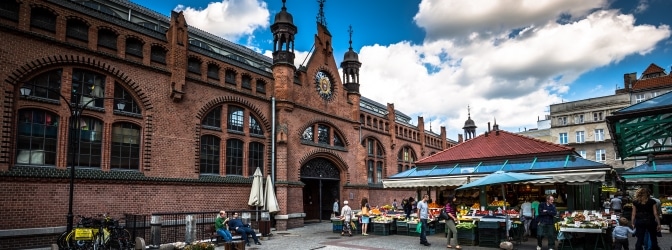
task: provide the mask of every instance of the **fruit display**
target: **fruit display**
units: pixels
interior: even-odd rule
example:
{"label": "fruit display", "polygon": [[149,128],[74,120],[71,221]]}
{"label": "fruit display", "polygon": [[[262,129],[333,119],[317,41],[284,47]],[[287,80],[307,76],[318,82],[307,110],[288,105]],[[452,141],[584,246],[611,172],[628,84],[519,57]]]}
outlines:
{"label": "fruit display", "polygon": [[[504,204],[504,201],[500,200],[498,201],[494,201],[488,205],[492,206],[504,206],[505,202]],[[508,207],[510,206],[509,202],[506,202],[506,206]]]}
{"label": "fruit display", "polygon": [[585,221],[585,216],[581,213],[579,213],[573,217],[573,222],[581,222]]}
{"label": "fruit display", "polygon": [[477,202],[475,203],[470,207],[473,209],[478,209],[476,210],[480,209],[480,205],[481,207],[480,203]]}
{"label": "fruit display", "polygon": [[388,216],[377,216],[379,217],[374,217],[373,220],[374,223],[389,223],[393,221],[393,218]]}
{"label": "fruit display", "polygon": [[440,208],[441,206],[439,204],[435,203],[429,203],[428,206],[428,208]]}
{"label": "fruit display", "polygon": [[455,226],[458,229],[463,229],[468,230],[478,227],[475,224],[471,223],[460,223]]}
{"label": "fruit display", "polygon": [[380,215],[382,214],[380,210],[378,208],[374,208],[370,210],[369,213],[371,215]]}
{"label": "fruit display", "polygon": [[394,207],[391,205],[385,205],[380,207],[382,208],[380,209],[389,210],[394,210]]}

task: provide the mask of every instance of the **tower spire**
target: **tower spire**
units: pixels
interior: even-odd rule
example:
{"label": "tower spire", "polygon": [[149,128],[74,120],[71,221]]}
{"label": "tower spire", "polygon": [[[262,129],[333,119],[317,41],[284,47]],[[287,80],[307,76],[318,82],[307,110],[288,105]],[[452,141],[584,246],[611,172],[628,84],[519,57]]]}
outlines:
{"label": "tower spire", "polygon": [[286,5],[285,7],[286,0],[282,0],[283,5],[281,9],[282,11],[286,11]]}
{"label": "tower spire", "polygon": [[327,26],[326,17],[325,17],[323,8],[326,1],[327,0],[317,0],[317,1],[319,4],[319,11],[317,17],[317,22],[321,24],[326,27]]}
{"label": "tower spire", "polygon": [[470,105],[468,105],[468,117],[470,120]]}
{"label": "tower spire", "polygon": [[348,34],[349,32],[349,49],[352,50],[352,38],[353,30],[351,25],[349,25]]}

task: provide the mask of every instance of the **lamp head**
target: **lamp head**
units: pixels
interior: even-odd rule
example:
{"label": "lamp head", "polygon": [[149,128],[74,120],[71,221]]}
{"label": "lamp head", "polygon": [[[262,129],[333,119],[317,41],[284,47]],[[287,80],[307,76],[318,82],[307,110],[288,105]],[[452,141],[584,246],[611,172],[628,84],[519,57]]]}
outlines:
{"label": "lamp head", "polygon": [[31,89],[27,87],[25,85],[20,88],[20,92],[21,96],[26,97],[30,95],[31,93]]}

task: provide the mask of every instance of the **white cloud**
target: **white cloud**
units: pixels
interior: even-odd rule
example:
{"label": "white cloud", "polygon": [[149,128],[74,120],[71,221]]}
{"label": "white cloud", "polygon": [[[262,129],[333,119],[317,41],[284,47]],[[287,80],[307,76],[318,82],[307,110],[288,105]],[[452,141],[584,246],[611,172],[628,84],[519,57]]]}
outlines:
{"label": "white cloud", "polygon": [[184,11],[185,18],[188,24],[208,32],[230,40],[235,41],[244,36],[251,36],[256,29],[268,28],[269,24],[269,11],[265,2],[256,0],[223,0],[220,2],[215,2],[209,3],[205,9],[197,9],[179,4],[174,11]]}
{"label": "white cloud", "polygon": [[[606,6],[606,1],[587,1],[581,0],[559,1],[518,1],[506,0],[498,1],[424,0],[420,5],[420,12],[415,16],[416,23],[427,31],[427,38],[423,44],[417,45],[401,42],[387,46],[374,45],[361,47],[360,59],[363,63],[361,71],[361,91],[363,95],[381,103],[394,101],[396,108],[411,116],[424,116],[426,121],[431,117],[439,117],[432,122],[434,131],[438,131],[438,126],[446,126],[449,138],[456,138],[467,118],[467,104],[472,107],[471,116],[481,132],[487,128],[487,123],[496,119],[501,128],[516,131],[521,127],[534,128],[538,117],[543,117],[550,104],[562,102],[561,96],[570,90],[572,82],[584,73],[619,61],[631,54],[648,54],[660,41],[670,37],[670,26],[636,25],[634,17],[609,9],[594,10]],[[595,87],[606,95],[614,93],[603,88]]]}
{"label": "white cloud", "polygon": [[649,0],[640,0],[634,12],[637,13],[641,13],[647,10],[649,6],[648,1]]}

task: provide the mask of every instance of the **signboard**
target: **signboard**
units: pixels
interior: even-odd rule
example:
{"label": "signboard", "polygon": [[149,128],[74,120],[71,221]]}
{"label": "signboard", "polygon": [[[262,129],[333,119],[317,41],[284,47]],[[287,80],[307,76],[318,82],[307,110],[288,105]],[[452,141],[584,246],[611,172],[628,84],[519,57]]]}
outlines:
{"label": "signboard", "polygon": [[602,192],[617,192],[617,188],[615,187],[602,187]]}

